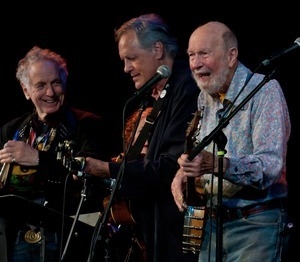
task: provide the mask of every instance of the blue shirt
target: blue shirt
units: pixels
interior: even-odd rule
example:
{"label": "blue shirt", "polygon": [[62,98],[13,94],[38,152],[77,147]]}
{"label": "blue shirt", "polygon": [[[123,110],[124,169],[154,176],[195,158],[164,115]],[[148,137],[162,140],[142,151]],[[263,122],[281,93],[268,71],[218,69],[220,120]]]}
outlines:
{"label": "blue shirt", "polygon": [[[274,79],[266,82],[254,96],[231,118],[226,126],[222,130],[227,139],[225,157],[229,159],[229,165],[224,173],[223,186],[223,205],[229,208],[234,208],[241,207],[277,198],[287,197],[286,163],[287,145],[291,130],[291,126],[289,114],[284,94],[278,81]],[[224,99],[234,102],[234,107],[238,106],[249,94],[252,90],[258,86],[264,78],[264,75],[256,73],[254,74],[240,62]],[[209,95],[205,92],[201,92],[198,98],[198,110],[202,109],[203,116],[199,135],[197,136],[197,140],[202,141],[203,138],[209,135],[218,125],[223,105],[218,97],[214,98]],[[201,184],[206,190],[206,192],[213,192],[213,202],[215,205],[217,198],[217,177],[208,174],[200,177]],[[204,148],[210,152],[217,151],[217,146],[213,146],[213,142]],[[250,80],[244,89],[238,97],[237,96],[247,80]]]}

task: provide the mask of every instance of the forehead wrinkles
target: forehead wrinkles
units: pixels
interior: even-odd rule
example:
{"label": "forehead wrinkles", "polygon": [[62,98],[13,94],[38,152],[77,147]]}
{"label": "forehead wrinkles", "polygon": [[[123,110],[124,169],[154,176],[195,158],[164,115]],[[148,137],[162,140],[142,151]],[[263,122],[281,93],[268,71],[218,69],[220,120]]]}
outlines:
{"label": "forehead wrinkles", "polygon": [[215,50],[223,47],[224,43],[222,37],[214,30],[208,29],[208,30],[200,28],[199,27],[192,35],[190,39],[189,44],[188,51],[194,52],[205,51],[207,52]]}
{"label": "forehead wrinkles", "polygon": [[59,78],[59,71],[57,66],[54,62],[46,60],[42,60],[44,61],[39,61],[31,65],[29,72],[28,70],[29,81],[31,81],[33,85],[34,83],[52,81]]}

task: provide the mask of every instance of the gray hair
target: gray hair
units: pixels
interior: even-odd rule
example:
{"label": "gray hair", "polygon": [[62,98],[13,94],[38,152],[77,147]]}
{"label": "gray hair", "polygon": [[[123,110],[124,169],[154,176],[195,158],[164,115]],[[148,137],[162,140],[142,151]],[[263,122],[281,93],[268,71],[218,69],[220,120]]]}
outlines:
{"label": "gray hair", "polygon": [[66,62],[66,60],[58,54],[53,51],[49,49],[43,49],[37,46],[35,46],[30,50],[29,50],[25,57],[21,59],[18,63],[18,65],[16,75],[17,80],[22,84],[23,84],[27,87],[29,87],[29,75],[28,75],[31,65],[41,60],[48,60],[52,61],[58,66],[59,74],[61,80],[64,87],[66,87],[67,78],[68,76],[68,72]]}
{"label": "gray hair", "polygon": [[123,34],[124,33],[129,30],[133,30],[136,32],[137,38],[141,47],[145,49],[149,49],[152,48],[154,43],[159,42],[163,43],[166,52],[171,58],[175,58],[178,52],[179,47],[178,46],[177,39],[171,35],[170,29],[163,19],[158,14],[151,13],[145,14],[131,19],[122,24],[119,28],[115,30],[115,41],[118,42]]}

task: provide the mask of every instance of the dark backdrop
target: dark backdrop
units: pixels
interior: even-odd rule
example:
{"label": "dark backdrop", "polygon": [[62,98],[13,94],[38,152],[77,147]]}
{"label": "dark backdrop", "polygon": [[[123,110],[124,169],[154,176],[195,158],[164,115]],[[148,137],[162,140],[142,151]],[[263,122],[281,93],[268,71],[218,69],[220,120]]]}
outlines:
{"label": "dark backdrop", "polygon": [[[112,6],[105,7],[103,2],[94,1],[90,2],[69,3],[44,1],[24,5],[10,2],[11,7],[1,8],[1,57],[0,61],[1,91],[2,102],[0,104],[1,116],[0,121],[1,125],[8,120],[31,108],[31,104],[26,101],[15,78],[15,70],[19,59],[34,45],[52,49],[62,55],[67,59],[69,71],[69,98],[75,106],[93,111],[109,119],[112,138],[120,137],[121,133],[123,106],[134,90],[133,86],[129,78],[123,74],[123,70],[113,38],[113,30],[124,21],[134,16],[150,12],[157,12],[165,18],[177,36],[184,58],[189,35],[199,24],[209,20],[219,20],[228,24],[236,32],[240,46],[240,60],[254,70],[265,59],[274,53],[290,46],[300,35],[298,7],[286,1],[277,4],[272,3],[262,8],[259,1],[242,2],[235,4],[213,1],[204,4],[199,1],[173,1],[169,3],[161,1],[125,1],[121,4],[115,1],[104,4]],[[276,66],[277,70],[274,77],[280,81],[289,106],[292,124],[292,133],[289,145],[288,158],[288,178],[290,182],[290,202],[293,209],[298,209],[297,196],[299,170],[296,157],[291,155],[299,148],[299,109],[298,105],[299,71],[300,51],[296,51],[280,60]],[[112,148],[117,147],[117,142],[112,144]]]}

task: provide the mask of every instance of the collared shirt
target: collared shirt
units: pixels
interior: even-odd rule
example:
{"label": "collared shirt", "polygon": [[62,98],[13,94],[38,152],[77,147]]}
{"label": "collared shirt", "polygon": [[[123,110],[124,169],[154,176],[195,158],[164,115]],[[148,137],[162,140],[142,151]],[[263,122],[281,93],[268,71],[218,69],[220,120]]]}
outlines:
{"label": "collared shirt", "polygon": [[[280,85],[278,81],[274,79],[271,80],[267,79],[265,84],[259,90],[248,102],[237,111],[222,130],[227,139],[225,157],[230,158],[230,163],[224,174],[223,185],[223,205],[230,208],[241,207],[256,203],[287,196],[286,165],[287,144],[290,136],[291,127],[288,109],[285,98]],[[254,74],[247,68],[243,64],[239,63],[227,93],[225,99],[234,103],[233,111],[247,97],[252,90],[261,84],[264,79],[264,75],[256,73]],[[203,117],[201,121],[201,128],[197,139],[201,142],[203,138],[208,136],[218,125],[220,118],[220,113],[223,109],[223,105],[218,98],[213,98],[205,92],[201,92],[198,98],[198,108],[203,110]],[[205,188],[207,192],[214,191],[214,199],[213,203],[216,203],[217,181],[217,177],[207,174],[200,178],[201,183]],[[217,151],[217,146],[214,147],[212,142],[204,148],[210,152]],[[236,97],[248,79],[250,80],[236,100]]]}

